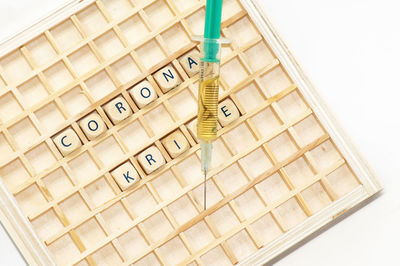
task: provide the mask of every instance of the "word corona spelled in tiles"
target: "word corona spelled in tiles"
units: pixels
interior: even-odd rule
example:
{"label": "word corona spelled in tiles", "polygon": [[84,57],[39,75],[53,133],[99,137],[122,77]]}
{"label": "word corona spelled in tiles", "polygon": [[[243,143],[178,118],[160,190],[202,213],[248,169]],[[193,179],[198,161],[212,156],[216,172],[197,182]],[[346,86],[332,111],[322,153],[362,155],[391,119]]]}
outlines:
{"label": "word corona spelled in tiles", "polygon": [[205,0],[85,0],[74,2],[58,13],[59,18],[52,16],[0,47],[0,180],[5,184],[0,187],[2,221],[31,265],[202,265],[263,264],[344,211],[367,198],[380,189],[379,184],[341,135],[311,88],[271,27],[252,0],[223,0],[221,36],[233,41],[221,48],[220,95],[218,110],[218,137],[213,144],[212,166],[206,176],[207,210],[203,208],[204,197],[200,147],[196,134],[197,99],[201,56],[199,44],[190,40],[193,35],[203,35],[205,8]]}

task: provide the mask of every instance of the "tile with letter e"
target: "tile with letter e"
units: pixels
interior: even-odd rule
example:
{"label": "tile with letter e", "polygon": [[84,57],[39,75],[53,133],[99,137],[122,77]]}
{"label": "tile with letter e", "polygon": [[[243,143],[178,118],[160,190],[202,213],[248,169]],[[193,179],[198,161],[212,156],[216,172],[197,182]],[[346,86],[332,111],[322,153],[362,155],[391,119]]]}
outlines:
{"label": "tile with letter e", "polygon": [[145,80],[134,86],[129,92],[134,101],[138,106],[140,108],[142,108],[153,101],[158,97],[154,88],[149,82]]}
{"label": "tile with letter e", "polygon": [[140,180],[139,176],[136,170],[130,162],[128,161],[121,165],[111,172],[111,174],[114,179],[117,183],[121,189],[123,191],[127,189]]}
{"label": "tile with letter e", "polygon": [[170,65],[169,65],[165,67],[164,67],[154,74],[154,78],[160,87],[163,92],[165,93],[181,84],[181,79],[174,68]]}
{"label": "tile with letter e", "polygon": [[198,73],[200,68],[199,69],[200,61],[200,55],[199,51],[195,50],[193,50],[183,55],[180,59],[179,57],[179,62],[182,66],[189,77],[191,77]]}
{"label": "tile with letter e", "polygon": [[163,145],[169,154],[173,159],[177,157],[181,154],[188,150],[190,147],[189,143],[181,131],[177,130],[171,134],[161,141]]}
{"label": "tile with letter e", "polygon": [[220,103],[218,106],[218,119],[222,127],[226,126],[234,121],[239,118],[240,114],[236,106],[231,99],[228,98]]}
{"label": "tile with letter e", "polygon": [[99,136],[107,130],[107,128],[104,122],[98,113],[94,112],[83,118],[79,123],[79,125],[86,136],[89,140],[92,140]]}
{"label": "tile with letter e", "polygon": [[103,108],[107,115],[110,119],[114,125],[119,123],[131,115],[132,115],[132,111],[127,102],[122,96],[117,97],[106,104],[105,104]]}
{"label": "tile with letter e", "polygon": [[69,128],[59,133],[55,138],[54,136],[53,141],[63,156],[65,156],[71,153],[77,149],[81,146],[82,146],[81,142],[78,136],[74,130],[70,128]]}
{"label": "tile with letter e", "polygon": [[139,164],[140,164],[146,173],[147,174],[149,174],[153,172],[166,163],[165,159],[158,148],[155,146],[151,146],[138,155],[138,160]]}

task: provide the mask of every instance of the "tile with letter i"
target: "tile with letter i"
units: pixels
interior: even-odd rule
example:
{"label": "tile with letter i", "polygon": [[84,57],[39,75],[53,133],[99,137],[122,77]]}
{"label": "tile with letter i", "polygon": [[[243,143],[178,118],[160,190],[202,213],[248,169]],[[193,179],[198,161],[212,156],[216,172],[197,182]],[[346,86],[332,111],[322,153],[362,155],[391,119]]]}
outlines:
{"label": "tile with letter i", "polygon": [[134,101],[138,106],[140,108],[142,108],[153,101],[158,97],[154,88],[146,79],[133,87],[129,92]]}
{"label": "tile with letter i", "polygon": [[56,145],[59,150],[62,154],[64,156],[65,156],[71,153],[80,147],[82,144],[78,136],[74,130],[70,128],[68,128],[53,138],[53,141]]}
{"label": "tile with letter i", "polygon": [[200,58],[200,54],[198,50],[193,50],[191,51],[179,58],[179,62],[182,66],[189,77],[192,77],[199,72]]}
{"label": "tile with letter i", "polygon": [[163,145],[169,154],[173,159],[178,157],[181,154],[188,150],[190,147],[189,143],[181,131],[177,130],[171,134],[161,141]]}
{"label": "tile with letter i", "polygon": [[218,119],[221,125],[224,127],[231,123],[237,119],[239,118],[240,114],[237,107],[236,106],[231,99],[228,98],[220,103],[218,106]]}
{"label": "tile with letter i", "polygon": [[128,161],[116,168],[115,170],[111,171],[111,174],[114,179],[117,183],[121,189],[123,191],[127,189],[140,180],[139,176],[136,170],[130,162]]}
{"label": "tile with letter i", "polygon": [[151,146],[138,155],[138,159],[139,163],[147,174],[149,174],[153,172],[159,168],[166,163],[165,159],[158,148],[155,146]]}
{"label": "tile with letter i", "polygon": [[89,140],[93,140],[99,136],[107,130],[107,128],[104,122],[100,116],[97,112],[94,112],[83,118],[79,123],[79,125],[86,136]]}
{"label": "tile with letter i", "polygon": [[167,65],[169,66],[164,67],[154,74],[154,78],[157,82],[163,92],[165,93],[178,86],[178,85],[182,83],[181,79],[174,68],[170,65]]}
{"label": "tile with letter i", "polygon": [[122,96],[118,96],[118,97],[105,104],[103,108],[107,115],[113,123],[113,124],[117,124],[119,123],[128,117],[133,113],[127,102]]}

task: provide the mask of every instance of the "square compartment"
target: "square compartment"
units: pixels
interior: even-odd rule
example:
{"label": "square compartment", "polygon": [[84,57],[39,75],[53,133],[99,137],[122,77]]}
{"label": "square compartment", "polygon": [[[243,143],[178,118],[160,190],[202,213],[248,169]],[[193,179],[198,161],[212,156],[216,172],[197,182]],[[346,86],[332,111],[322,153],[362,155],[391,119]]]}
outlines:
{"label": "square compartment", "polygon": [[107,60],[118,54],[122,52],[124,48],[119,39],[113,30],[109,30],[111,31],[106,32],[96,39],[94,41],[100,53],[105,60]]}
{"label": "square compartment", "polygon": [[57,264],[61,264],[65,263],[65,258],[67,258],[72,261],[81,254],[80,253],[77,247],[74,243],[69,234],[66,234],[48,246],[50,252],[53,256]]}
{"label": "square compartment", "polygon": [[278,66],[260,77],[260,81],[263,86],[263,91],[264,91],[266,95],[270,96],[270,97],[275,95],[288,88],[292,83],[288,76],[287,75],[280,66]]}
{"label": "square compartment", "polygon": [[41,66],[45,64],[55,57],[56,53],[49,42],[44,34],[43,34],[31,41],[26,45],[26,47],[29,51],[32,57],[32,58],[36,65]]}
{"label": "square compartment", "polygon": [[0,133],[0,164],[4,164],[3,163],[8,161],[10,156],[14,151],[11,147],[8,141],[5,137],[3,133]]}
{"label": "square compartment", "polygon": [[330,167],[341,159],[343,158],[341,156],[334,145],[331,141],[332,140],[327,140],[309,152],[316,164],[316,167],[318,171],[322,171]]}
{"label": "square compartment", "polygon": [[168,207],[168,208],[178,224],[182,225],[194,218],[198,213],[188,197],[188,196],[184,195],[184,196],[175,201],[171,204]]}
{"label": "square compartment", "polygon": [[139,120],[135,120],[123,128],[118,132],[123,141],[130,151],[135,152],[141,150],[145,144],[146,144],[149,139],[149,137],[141,124]]}
{"label": "square compartment", "polygon": [[29,146],[33,146],[31,145],[36,142],[39,137],[39,133],[38,132],[31,121],[28,117],[26,117],[13,125],[8,129],[10,134],[12,135],[17,144],[20,149],[25,148]]}
{"label": "square compartment", "polygon": [[247,179],[241,170],[236,163],[235,163],[224,170],[218,174],[218,179],[222,185],[222,186],[227,194],[233,193],[234,192],[240,188],[248,183]]}
{"label": "square compartment", "polygon": [[98,207],[100,206],[106,202],[112,199],[115,195],[113,191],[108,183],[103,176],[86,187],[85,186],[85,190],[91,201],[94,205],[94,207]]}
{"label": "square compartment", "polygon": [[17,50],[16,50],[0,59],[0,66],[4,68],[3,69],[6,75],[5,79],[8,81],[9,85],[11,84],[9,83],[20,83],[23,78],[30,74],[32,70],[28,63],[18,48]]}
{"label": "square compartment", "polygon": [[203,178],[203,174],[201,170],[201,165],[200,161],[197,157],[196,155],[191,155],[191,156],[185,159],[177,165],[177,167],[185,180],[188,184],[195,184],[199,182]]}
{"label": "square compartment", "polygon": [[294,126],[293,127],[299,137],[304,145],[310,144],[312,142],[323,136],[325,132],[324,131],[321,127],[318,122],[313,115],[311,115],[300,122]]}
{"label": "square compartment", "polygon": [[274,60],[275,59],[270,50],[264,42],[265,41],[261,41],[244,52],[245,56],[246,54],[247,61],[250,66],[254,72],[259,70],[271,64]]}
{"label": "square compartment", "polygon": [[94,261],[96,265],[120,265],[122,264],[122,260],[120,256],[115,249],[111,243],[105,246],[99,250],[92,254],[93,261]]}
{"label": "square compartment", "polygon": [[205,265],[212,266],[231,266],[232,264],[228,257],[224,251],[221,247],[222,246],[217,246],[201,256],[201,260]]}
{"label": "square compartment", "polygon": [[[221,193],[215,184],[213,180],[208,180],[206,184],[206,193],[207,191],[206,200],[207,208],[212,206],[214,205],[223,199],[223,197]],[[203,184],[201,184],[193,190],[194,197],[201,206],[204,204],[204,188]]]}
{"label": "square compartment", "polygon": [[292,155],[297,151],[297,148],[291,139],[291,138],[287,132],[284,132],[268,142],[268,145],[278,161],[280,162],[288,158]]}
{"label": "square compartment", "polygon": [[232,39],[236,42],[239,47],[245,46],[249,41],[253,40],[257,37],[259,37],[259,35],[257,31],[246,15],[245,17],[239,20],[230,26],[229,27],[230,35]]}
{"label": "square compartment", "polygon": [[187,17],[186,16],[186,21],[194,35],[204,35],[205,14],[205,8],[201,8],[192,14]]}
{"label": "square compartment", "polygon": [[112,81],[108,75],[108,74],[103,70],[86,80],[85,83],[93,97],[96,101],[101,99],[116,89],[116,88]]}
{"label": "square compartment", "polygon": [[42,179],[43,182],[47,189],[51,194],[54,198],[58,198],[66,194],[72,190],[73,186],[70,180],[62,167],[61,169],[61,167],[59,168],[43,178]]}
{"label": "square compartment", "polygon": [[[128,227],[132,221],[129,216],[121,202],[118,202],[113,205],[102,212],[101,215],[104,220],[110,229],[112,233],[116,233]],[[133,250],[128,250],[131,251]]]}
{"label": "square compartment", "polygon": [[190,254],[186,248],[182,241],[179,237],[175,237],[159,248],[160,251],[163,255],[163,257],[169,265],[176,265],[180,263],[187,258]]}
{"label": "square compartment", "polygon": [[236,216],[232,210],[229,205],[225,205],[213,213],[209,215],[209,216],[213,222],[218,232],[222,235],[228,232],[235,227],[240,224],[240,223]]}
{"label": "square compartment", "polygon": [[268,137],[270,136],[279,129],[282,125],[281,121],[280,121],[275,112],[271,107],[268,107],[263,110],[252,117],[251,119],[255,125],[262,137]]}
{"label": "square compartment", "polygon": [[153,197],[148,190],[146,186],[143,186],[128,196],[126,198],[132,210],[136,216],[140,216],[148,214],[150,214],[156,206],[157,204]]}
{"label": "square compartment", "polygon": [[90,249],[95,247],[104,240],[106,236],[105,234],[94,217],[90,219],[81,225],[76,228],[75,231],[84,245],[87,249]]}
{"label": "square compartment", "polygon": [[159,261],[155,255],[153,254],[155,253],[150,253],[135,263],[131,265],[136,266],[147,266],[151,265],[152,266],[161,265]]}
{"label": "square compartment", "polygon": [[254,189],[251,189],[242,194],[234,200],[237,204],[242,214],[248,219],[261,212],[264,208],[265,207],[263,203],[257,194]]}
{"label": "square compartment", "polygon": [[157,0],[145,8],[144,9],[144,10],[148,17],[150,23],[154,29],[157,29],[167,24],[174,16],[165,1],[161,0]]}
{"label": "square compartment", "polygon": [[225,63],[221,66],[220,74],[221,72],[221,76],[231,89],[247,78],[249,74],[248,73],[237,57],[236,57]]}
{"label": "square compartment", "polygon": [[67,19],[67,20],[61,23],[52,29],[50,31],[57,43],[61,50],[65,51],[70,49],[78,44],[82,39],[82,37],[79,32],[70,19]]}
{"label": "square compartment", "polygon": [[181,12],[182,12],[190,8],[192,8],[199,5],[199,1],[197,0],[175,0],[174,2],[177,9]]}
{"label": "square compartment", "polygon": [[161,36],[166,44],[168,49],[171,53],[175,53],[176,52],[183,48],[191,42],[191,41],[183,27],[182,27],[180,23],[177,23],[162,33],[161,32]]}
{"label": "square compartment", "polygon": [[313,213],[315,213],[319,211],[328,205],[332,202],[328,195],[324,189],[320,182],[317,182],[312,185],[306,189],[301,192],[301,194],[305,201],[307,205]]}
{"label": "square compartment", "polygon": [[245,123],[242,123],[236,127],[223,135],[231,151],[235,154],[241,153],[247,151],[255,142],[256,141],[252,133],[249,129]]}
{"label": "square compartment", "polygon": [[12,92],[9,92],[0,97],[0,119],[4,122],[11,120],[17,116],[22,112],[22,109]]}
{"label": "square compartment", "polygon": [[184,89],[184,90],[170,98],[169,102],[171,106],[180,119],[186,119],[189,117],[194,117],[197,111],[197,103],[196,99],[192,96],[188,89]]}
{"label": "square compartment", "polygon": [[25,167],[20,160],[21,159],[17,159],[13,161],[4,166],[5,167],[0,168],[0,175],[7,188],[12,191],[30,179],[30,176]]}
{"label": "square compartment", "polygon": [[63,61],[60,61],[55,64],[51,66],[43,72],[47,79],[48,83],[53,90],[55,91],[60,90],[64,88],[72,82],[73,82],[73,78],[68,70],[65,65]]}
{"label": "square compartment", "polygon": [[347,165],[343,165],[328,175],[326,177],[333,189],[336,194],[340,197],[344,196],[345,195],[350,192],[358,186],[359,186],[359,182],[358,181],[351,171]]}
{"label": "square compartment", "polygon": [[90,212],[88,207],[78,192],[76,192],[76,193],[60,203],[59,206],[69,221],[71,223],[75,223],[82,220],[83,219],[88,216]]}
{"label": "square compartment", "polygon": [[153,39],[135,50],[139,58],[143,64],[146,68],[147,69],[149,69],[167,58],[166,57],[156,40]]}
{"label": "square compartment", "polygon": [[123,153],[119,145],[113,136],[110,136],[95,146],[94,145],[94,149],[98,157],[104,164],[105,165],[111,165],[120,160],[122,159]]}
{"label": "square compartment", "polygon": [[99,62],[89,46],[87,45],[86,45],[81,48],[70,55],[68,57],[72,65],[75,72],[78,76],[81,76],[87,73],[92,70],[98,66],[99,66]]}
{"label": "square compartment", "polygon": [[139,15],[135,13],[135,15],[131,17],[119,25],[120,28],[122,32],[125,36],[127,40],[130,44],[134,44],[138,42],[146,36],[149,32],[149,31]]}
{"label": "square compartment", "polygon": [[215,239],[213,235],[208,227],[204,221],[201,221],[194,225],[184,232],[184,234],[189,241],[191,247],[196,251],[200,250],[208,245]]}
{"label": "square compartment", "polygon": [[85,184],[89,182],[97,173],[99,169],[87,151],[81,154],[68,162],[68,164],[76,181],[80,184]]}
{"label": "square compartment", "polygon": [[243,230],[236,234],[226,241],[227,244],[230,248],[235,256],[238,260],[239,261],[241,261],[248,257],[257,251],[257,247],[256,247],[248,234],[245,230]]}
{"label": "square compartment", "polygon": [[46,143],[42,143],[25,153],[25,155],[27,159],[30,163],[37,174],[51,167],[56,161],[56,160],[54,156],[48,147]]}
{"label": "square compartment", "polygon": [[262,194],[264,194],[268,200],[272,203],[273,203],[287,195],[289,192],[288,186],[286,184],[283,180],[279,173],[274,173],[274,174],[270,176],[266,179],[258,184],[256,186]]}
{"label": "square compartment", "polygon": [[23,97],[24,104],[28,105],[29,107],[34,105],[44,100],[48,95],[48,93],[39,79],[35,75],[35,77],[26,82],[18,87],[17,88],[22,95]]}
{"label": "square compartment", "polygon": [[252,84],[248,85],[239,91],[235,93],[235,94],[241,105],[242,105],[246,112],[250,112],[261,107],[262,104],[265,104],[265,100],[262,95],[258,90],[255,84],[256,83],[250,83]]}
{"label": "square compartment", "polygon": [[96,5],[97,4],[93,4],[81,11],[76,15],[80,22],[87,36],[91,35],[101,30],[102,29],[104,29],[107,24],[107,23],[104,17]]}
{"label": "square compartment", "polygon": [[47,203],[44,197],[35,182],[35,184],[30,185],[29,187],[18,193],[15,197],[22,211],[28,216],[39,209],[40,208]]}
{"label": "square compartment", "polygon": [[46,212],[42,214],[37,218],[36,218],[31,222],[34,229],[36,233],[43,242],[54,235],[63,228],[63,226],[60,221],[58,217],[56,215],[53,209],[51,209]]}
{"label": "square compartment", "polygon": [[174,122],[164,106],[162,105],[157,106],[157,107],[150,111],[145,114],[144,117],[149,125],[152,129],[155,134],[156,135],[160,135],[161,133],[165,133],[170,130],[174,123]]}
{"label": "square compartment", "polygon": [[63,115],[60,111],[56,103],[54,102],[50,102],[50,103],[46,105],[37,111],[36,110],[35,114],[41,125],[47,132],[52,132],[54,131],[65,122],[65,119]]}
{"label": "square compartment", "polygon": [[258,177],[272,167],[272,163],[271,162],[265,153],[262,148],[259,148],[247,155],[241,159],[239,161],[244,170],[250,178],[254,179],[254,178]]}
{"label": "square compartment", "polygon": [[224,0],[223,4],[222,15],[222,21],[224,21],[228,19],[241,11],[242,11],[241,5],[239,4],[237,0]]}
{"label": "square compartment", "polygon": [[152,240],[153,244],[163,239],[167,236],[172,232],[173,232],[173,228],[163,212],[161,211],[160,211],[155,214],[146,220],[142,223],[147,233]]}
{"label": "square compartment", "polygon": [[[135,227],[130,230],[118,238],[118,241],[130,259],[134,259],[145,252],[148,248],[148,244],[147,243],[141,234],[136,227]],[[148,265],[152,265],[154,264],[150,264]]]}
{"label": "square compartment", "polygon": [[134,79],[141,74],[141,70],[140,70],[135,62],[130,55],[127,55],[113,64],[111,66],[112,70],[114,71],[115,75],[119,81],[123,84],[125,84]]}
{"label": "square compartment", "polygon": [[131,12],[133,8],[129,0],[107,0],[103,2],[108,12],[114,20],[122,17],[125,16]]}
{"label": "square compartment", "polygon": [[278,101],[278,105],[289,120],[290,121],[292,121],[302,115],[309,109],[297,91],[295,91],[286,96],[282,99]]}
{"label": "square compartment", "polygon": [[182,188],[176,179],[173,173],[169,170],[168,170],[155,179],[151,182],[154,187],[158,193],[160,197],[164,200],[167,200],[172,198],[177,195],[178,195]]}
{"label": "square compartment", "polygon": [[295,198],[293,197],[278,207],[276,209],[277,212],[282,219],[284,225],[288,228],[285,228],[285,230],[289,230],[291,229],[302,222],[307,219],[307,215],[304,212]]}
{"label": "square compartment", "polygon": [[86,109],[90,106],[90,103],[88,99],[85,95],[83,91],[79,85],[60,96],[60,98],[62,101],[69,114],[73,116],[77,115]]}
{"label": "square compartment", "polygon": [[281,235],[282,235],[282,231],[273,218],[270,213],[268,213],[256,221],[252,224],[251,223],[251,227],[255,232],[262,243],[264,245],[265,245],[274,240]]}
{"label": "square compartment", "polygon": [[314,175],[311,169],[303,157],[300,157],[300,158],[293,162],[289,164],[284,168],[287,174],[292,181],[293,184],[298,188],[307,185],[314,177]]}
{"label": "square compartment", "polygon": [[[220,137],[213,142],[212,157],[211,168],[219,167],[226,162],[226,160],[230,159],[232,155],[230,154],[225,145],[222,141]],[[200,156],[200,151],[198,151],[198,152]]]}

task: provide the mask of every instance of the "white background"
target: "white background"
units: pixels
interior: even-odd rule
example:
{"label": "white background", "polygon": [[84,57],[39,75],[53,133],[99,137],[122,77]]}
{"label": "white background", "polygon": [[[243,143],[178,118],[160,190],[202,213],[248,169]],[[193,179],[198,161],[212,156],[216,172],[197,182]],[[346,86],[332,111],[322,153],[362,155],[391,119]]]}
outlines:
{"label": "white background", "polygon": [[[377,199],[275,263],[280,266],[293,265],[299,266],[322,265],[398,265],[398,251],[400,235],[400,146],[399,141],[400,117],[400,85],[399,81],[400,61],[400,3],[395,0],[338,0],[332,1],[310,0],[259,0],[264,2],[267,12],[292,51],[326,101],[382,181],[385,189]],[[2,0],[0,4],[0,40],[27,26],[67,0]],[[2,228],[0,228],[0,257],[4,265],[25,265],[23,260]]]}

